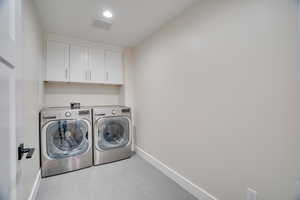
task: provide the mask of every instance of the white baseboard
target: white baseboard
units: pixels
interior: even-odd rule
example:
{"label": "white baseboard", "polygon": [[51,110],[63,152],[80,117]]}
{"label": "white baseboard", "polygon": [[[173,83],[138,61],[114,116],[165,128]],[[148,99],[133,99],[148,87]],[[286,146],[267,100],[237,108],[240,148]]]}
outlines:
{"label": "white baseboard", "polygon": [[38,192],[41,180],[41,171],[39,170],[36,176],[36,177],[32,190],[28,199],[29,200],[36,200],[36,199]]}
{"label": "white baseboard", "polygon": [[168,166],[139,147],[135,145],[135,150],[137,154],[147,161],[159,170],[178,184],[197,198],[197,199],[202,200],[218,200],[217,198],[210,194],[206,191],[177,172],[169,167]]}

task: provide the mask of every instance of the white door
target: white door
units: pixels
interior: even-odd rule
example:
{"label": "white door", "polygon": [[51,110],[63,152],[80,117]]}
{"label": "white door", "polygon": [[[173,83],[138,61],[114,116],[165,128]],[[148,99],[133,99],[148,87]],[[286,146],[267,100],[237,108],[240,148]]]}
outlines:
{"label": "white door", "polygon": [[105,79],[105,69],[104,56],[105,54],[103,49],[91,48],[89,52],[90,58],[90,64],[91,78],[91,82],[98,83],[104,83]]}
{"label": "white door", "polygon": [[14,74],[14,69],[4,63],[0,61],[0,92],[1,96],[0,101],[0,129],[1,133],[0,148],[0,158],[2,161],[0,165],[0,199],[12,200],[16,198],[16,191],[17,187],[15,184],[17,170],[16,169],[17,165],[16,160],[16,141],[15,128],[14,111],[15,107],[14,96],[14,81],[15,83]]}
{"label": "white door", "polygon": [[106,81],[107,83],[116,84],[123,84],[123,68],[122,57],[122,53],[120,52],[105,51],[105,58],[106,76]]}
{"label": "white door", "polygon": [[88,47],[77,46],[75,45],[71,45],[70,50],[70,81],[73,82],[89,82],[91,78],[91,73],[89,70],[89,51]]}
{"label": "white door", "polygon": [[47,43],[47,57],[46,76],[46,80],[48,81],[52,81],[67,82],[69,79],[69,45],[67,44],[57,42],[49,41]]}
{"label": "white door", "polygon": [[17,176],[18,169],[22,169],[20,166],[21,163],[17,162],[17,142],[19,141],[19,137],[16,133],[16,112],[17,102],[15,97],[16,93],[16,69],[21,62],[21,45],[20,37],[21,23],[20,17],[21,13],[21,4],[20,0],[0,0],[0,97],[0,131],[1,135],[0,146],[0,158],[1,162],[0,167],[0,199],[11,200],[22,199],[21,184],[20,184],[21,174],[20,172]]}

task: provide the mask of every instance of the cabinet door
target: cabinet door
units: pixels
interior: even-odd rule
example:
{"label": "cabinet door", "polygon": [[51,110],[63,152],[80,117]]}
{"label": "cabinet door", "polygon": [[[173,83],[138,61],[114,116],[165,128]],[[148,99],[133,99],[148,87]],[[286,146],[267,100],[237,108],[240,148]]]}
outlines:
{"label": "cabinet door", "polygon": [[73,82],[89,82],[90,80],[89,65],[89,61],[88,48],[86,47],[71,45],[70,50],[70,81]]}
{"label": "cabinet door", "polygon": [[47,55],[46,80],[49,81],[60,81],[65,82],[69,80],[69,45],[67,44],[50,41],[48,41],[47,44]]}
{"label": "cabinet door", "polygon": [[123,84],[123,66],[122,57],[122,53],[118,52],[106,51],[105,54],[105,59],[106,77],[106,82],[112,84]]}
{"label": "cabinet door", "polygon": [[98,83],[104,83],[105,81],[105,69],[104,56],[105,54],[103,49],[91,48],[89,52],[90,54],[90,68],[91,82]]}

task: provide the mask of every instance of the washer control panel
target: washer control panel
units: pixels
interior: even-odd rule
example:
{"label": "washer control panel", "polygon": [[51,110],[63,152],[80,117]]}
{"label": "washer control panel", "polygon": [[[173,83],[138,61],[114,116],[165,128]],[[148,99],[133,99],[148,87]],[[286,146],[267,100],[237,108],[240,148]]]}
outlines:
{"label": "washer control panel", "polygon": [[89,109],[77,109],[75,110],[59,108],[47,108],[49,109],[42,110],[40,114],[41,120],[42,120],[41,123],[44,123],[48,121],[62,119],[72,119],[83,118],[91,120],[91,110]]}

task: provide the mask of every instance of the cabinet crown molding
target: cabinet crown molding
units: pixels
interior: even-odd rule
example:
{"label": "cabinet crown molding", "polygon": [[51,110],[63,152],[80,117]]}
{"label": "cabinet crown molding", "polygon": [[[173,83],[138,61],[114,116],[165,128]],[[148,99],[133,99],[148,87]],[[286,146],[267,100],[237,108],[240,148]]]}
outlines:
{"label": "cabinet crown molding", "polygon": [[73,37],[69,37],[56,34],[52,33],[46,33],[45,39],[47,40],[45,41],[52,41],[66,43],[80,46],[96,48],[100,48],[100,49],[113,51],[118,52],[123,52],[125,48],[125,47],[114,45],[107,44],[99,42],[95,42],[81,39]]}

